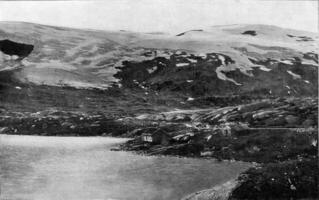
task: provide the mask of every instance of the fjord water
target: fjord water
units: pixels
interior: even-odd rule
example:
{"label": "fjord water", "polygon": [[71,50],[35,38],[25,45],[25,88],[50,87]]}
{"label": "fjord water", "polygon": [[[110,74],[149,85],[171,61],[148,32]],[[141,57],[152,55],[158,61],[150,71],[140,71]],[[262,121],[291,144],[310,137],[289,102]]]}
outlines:
{"label": "fjord water", "polygon": [[0,135],[0,178],[1,190],[0,199],[39,200],[112,200],[116,199],[125,200],[172,200],[179,199],[188,194],[220,184],[235,177],[249,166],[249,164],[240,162],[219,162],[212,160],[157,156],[143,156],[128,152],[110,151],[113,146],[126,141],[126,139],[99,137],[55,137]]}

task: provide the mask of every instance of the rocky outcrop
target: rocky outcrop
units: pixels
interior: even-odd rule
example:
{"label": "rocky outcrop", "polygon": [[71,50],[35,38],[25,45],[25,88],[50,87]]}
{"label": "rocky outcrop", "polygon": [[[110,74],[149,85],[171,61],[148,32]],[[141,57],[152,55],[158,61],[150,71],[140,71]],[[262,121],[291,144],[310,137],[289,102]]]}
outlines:
{"label": "rocky outcrop", "polygon": [[256,31],[252,30],[248,30],[246,31],[241,34],[246,35],[256,36],[257,35]]}
{"label": "rocky outcrop", "polygon": [[241,199],[317,199],[318,195],[318,157],[314,157],[310,159],[299,158],[298,160],[289,160],[279,163],[271,163],[251,168],[240,175],[238,179],[239,183],[237,187],[232,192],[229,198],[230,200]]}
{"label": "rocky outcrop", "polygon": [[[123,149],[137,151],[149,154],[158,154],[188,156],[209,157],[213,157],[221,160],[226,159],[231,159],[262,163],[274,161],[282,161],[289,158],[294,160],[299,156],[305,157],[315,154],[316,138],[318,124],[314,123],[318,120],[317,107],[317,101],[314,99],[292,99],[284,99],[266,100],[249,104],[215,109],[182,110],[138,116],[135,120],[153,123],[156,128],[153,131],[148,128],[143,129],[138,129],[138,136],[133,140],[123,146]],[[162,130],[163,134],[157,134],[156,137],[163,138],[167,141],[164,145],[160,143],[154,144],[142,139],[144,138],[139,136],[146,132],[152,138],[155,133],[159,133],[158,130]]]}
{"label": "rocky outcrop", "polygon": [[210,189],[200,191],[183,198],[182,200],[228,200],[231,194],[231,193],[238,184],[239,183],[235,180],[231,180],[225,183],[214,187]]}
{"label": "rocky outcrop", "polygon": [[0,51],[9,56],[13,59],[13,58],[21,60],[29,55],[33,50],[34,46],[29,44],[25,44],[16,42],[6,39],[7,40],[0,40]]}
{"label": "rocky outcrop", "polygon": [[[226,199],[230,200],[241,199],[300,199],[315,199],[318,194],[317,186],[318,166],[317,159],[318,137],[317,110],[317,99],[302,99],[291,98],[287,99],[280,99],[266,100],[243,105],[215,109],[197,110],[174,111],[160,114],[161,118],[157,118],[156,113],[139,119],[151,122],[157,122],[162,125],[157,128],[164,131],[167,144],[153,143],[142,139],[138,136],[121,147],[125,150],[131,150],[150,155],[171,155],[212,158],[219,160],[236,160],[253,162],[254,166],[240,175],[236,181],[227,183],[213,188],[194,193],[184,198],[184,200],[205,200]],[[188,115],[190,121],[175,121],[175,116],[183,116]],[[147,131],[151,137],[154,131],[139,129],[139,136]],[[185,125],[180,127],[176,124]]]}
{"label": "rocky outcrop", "polygon": [[266,99],[261,101],[257,101],[252,103],[235,106],[231,106],[219,108],[196,109],[192,110],[180,110],[151,114],[143,114],[136,117],[136,118],[141,120],[156,121],[183,122],[191,122],[192,125],[195,121],[205,125],[221,125],[227,123],[238,123],[247,124],[248,127],[253,128],[302,128],[317,127],[316,122],[318,118],[317,109],[317,104],[316,99],[308,98],[295,98],[283,99],[277,98],[279,99]]}

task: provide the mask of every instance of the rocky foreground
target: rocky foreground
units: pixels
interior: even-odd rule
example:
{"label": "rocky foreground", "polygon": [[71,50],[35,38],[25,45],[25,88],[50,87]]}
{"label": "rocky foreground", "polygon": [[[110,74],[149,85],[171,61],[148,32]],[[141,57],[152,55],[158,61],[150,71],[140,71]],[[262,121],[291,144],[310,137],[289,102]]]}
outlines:
{"label": "rocky foreground", "polygon": [[219,160],[237,160],[249,162],[253,162],[255,166],[245,172],[233,182],[220,187],[198,193],[185,199],[227,199],[312,198],[318,197],[318,190],[317,186],[318,180],[318,128],[318,106],[317,99],[309,98],[279,98],[256,101],[251,103],[234,106],[199,109],[195,110],[179,110],[150,114],[143,114],[132,117],[113,118],[103,113],[92,113],[65,111],[61,111],[53,109],[35,112],[14,112],[4,108],[1,109],[0,130],[1,134],[58,135],[67,136],[71,135],[86,136],[107,135],[134,138],[119,148],[123,150],[132,151],[149,155],[168,155],[192,157],[213,158]]}

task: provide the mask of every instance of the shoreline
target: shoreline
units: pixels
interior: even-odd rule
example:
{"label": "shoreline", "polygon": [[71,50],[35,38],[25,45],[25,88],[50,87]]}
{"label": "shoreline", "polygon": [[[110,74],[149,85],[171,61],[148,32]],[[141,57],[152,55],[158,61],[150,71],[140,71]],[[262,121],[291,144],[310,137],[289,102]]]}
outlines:
{"label": "shoreline", "polygon": [[[115,119],[102,114],[91,115],[78,112],[69,112],[55,110],[49,111],[39,111],[35,113],[18,113],[5,112],[6,116],[0,119],[0,133],[11,135],[37,135],[41,136],[82,137],[92,138],[94,136],[100,137],[129,138],[126,142],[118,144],[113,150],[121,150],[133,152],[145,156],[170,156],[201,159],[213,159],[217,161],[244,162],[253,163],[252,167],[242,173],[235,179],[241,181],[232,194],[232,198],[247,198],[247,193],[253,193],[249,198],[258,198],[260,194],[267,195],[271,198],[278,196],[284,198],[312,198],[319,193],[313,187],[318,184],[318,180],[314,178],[319,171],[317,162],[318,156],[318,131],[316,122],[318,118],[316,99],[291,99],[275,99],[234,106],[230,106],[217,109],[208,109],[199,113],[186,111],[170,112],[163,112],[145,115],[144,119],[138,119],[134,117],[128,117]],[[269,192],[264,194],[263,191]]]}
{"label": "shoreline", "polygon": [[180,200],[226,200],[229,198],[230,194],[238,185],[239,184],[237,180],[236,182],[237,177],[236,179],[233,179],[221,184],[213,187],[209,189],[205,189],[191,194],[187,195]]}
{"label": "shoreline", "polygon": [[[81,144],[90,145],[95,145],[100,143],[94,143],[100,141],[101,137],[107,140],[117,139],[119,138],[100,136],[94,137],[72,137],[74,136],[69,137],[61,136],[63,137],[55,136],[51,136],[23,135],[16,135],[0,134],[0,139],[5,136],[4,144],[11,144],[11,142],[17,143],[19,145],[22,141],[24,145],[26,141],[27,144],[34,146],[32,145],[38,146],[38,142],[34,142],[34,138],[39,139],[41,144],[44,140],[41,139],[45,139],[45,147],[50,147],[52,146],[46,142],[49,142],[53,140],[50,140],[54,138],[53,145],[54,143],[55,145],[57,137],[59,142],[63,141],[63,138],[69,138],[78,145],[77,141],[72,139],[84,139],[81,143]],[[173,157],[181,159],[208,160],[213,160],[214,162],[222,164],[223,163],[227,165],[229,163],[233,163],[230,161],[219,161],[213,158],[193,157],[186,157],[167,155],[153,155],[139,154],[135,152],[129,151],[129,153],[133,153],[139,155],[139,156],[152,157]],[[111,147],[118,147],[120,145],[126,142],[127,141],[120,141],[122,142],[117,142],[111,145]],[[32,138],[32,142],[31,144],[27,138]],[[85,142],[88,138],[91,142],[87,143]],[[245,170],[241,170],[237,172],[239,174]],[[245,162],[239,161],[236,162],[240,163],[244,163]],[[217,185],[212,188],[220,187]],[[112,148],[111,148],[107,151],[112,151]],[[202,190],[199,191],[194,193],[202,192]],[[192,194],[186,194],[188,196]],[[89,139],[94,139],[94,142],[93,140]],[[233,178],[237,178],[237,175],[236,177]],[[207,190],[209,189],[204,189]]]}

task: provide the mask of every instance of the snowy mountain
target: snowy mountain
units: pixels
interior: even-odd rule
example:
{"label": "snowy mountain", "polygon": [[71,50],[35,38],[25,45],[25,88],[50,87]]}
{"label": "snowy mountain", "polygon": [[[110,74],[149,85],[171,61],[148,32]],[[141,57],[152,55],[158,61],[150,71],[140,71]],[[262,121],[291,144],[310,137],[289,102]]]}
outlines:
{"label": "snowy mountain", "polygon": [[84,30],[20,22],[0,22],[0,134],[38,135],[47,136],[119,136],[132,139],[114,150],[130,150],[154,156],[161,155],[214,158],[218,160],[242,161],[252,164],[251,168],[243,173],[233,182],[215,188],[194,193],[184,199],[215,198],[245,199],[276,198],[295,198],[315,199],[317,186],[318,112],[318,34],[266,25],[234,25],[209,27],[205,29],[194,29],[172,35],[160,32],[146,33],[136,33],[128,31],[108,31]]}
{"label": "snowy mountain", "polygon": [[[0,60],[1,64],[0,71],[12,71],[12,77],[20,83],[27,84],[72,87],[84,89],[93,88],[101,89],[120,88],[132,89],[142,91],[145,96],[151,93],[159,93],[163,92],[187,96],[191,102],[196,97],[220,95],[229,95],[238,94],[242,95],[289,96],[294,95],[317,96],[318,80],[318,37],[316,33],[285,29],[279,27],[266,25],[239,25],[217,26],[183,32],[175,35],[146,33],[135,33],[127,31],[112,32],[108,31],[84,30],[49,26],[22,22],[0,22],[0,45],[1,49]],[[28,55],[22,55],[23,47],[15,49],[16,53],[8,53],[2,44],[5,39],[19,44],[32,45],[33,49]]]}

